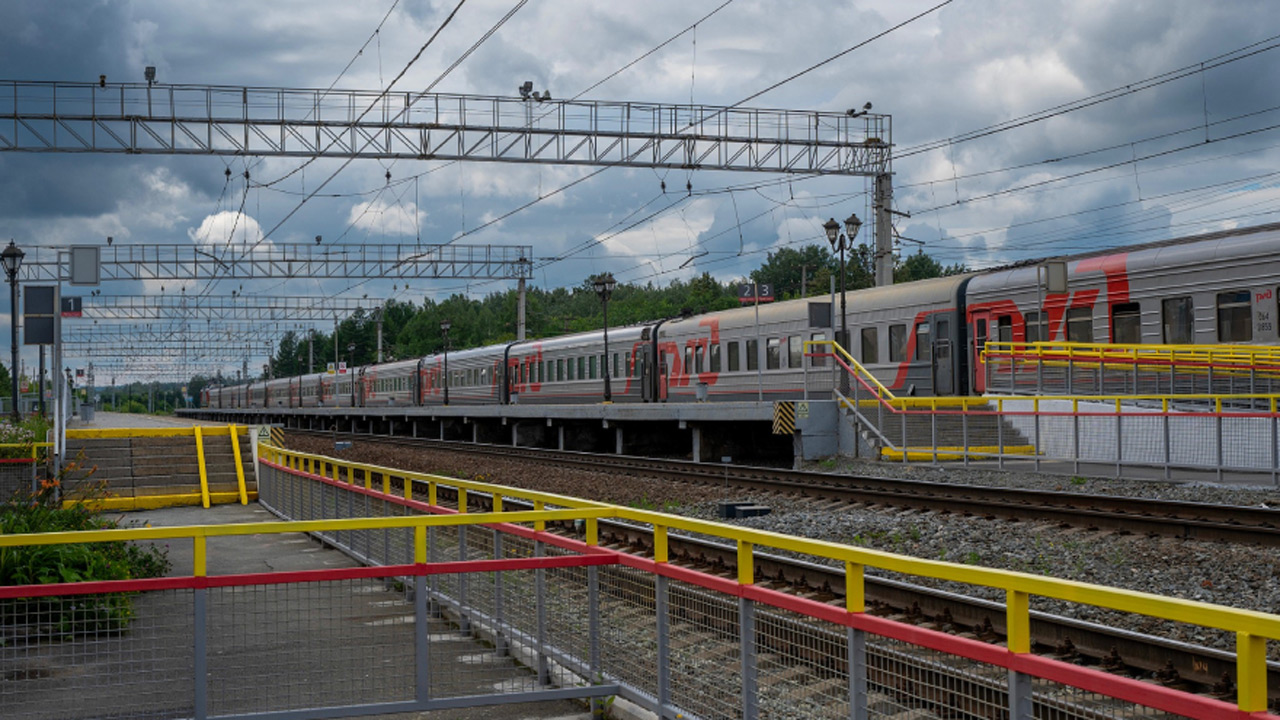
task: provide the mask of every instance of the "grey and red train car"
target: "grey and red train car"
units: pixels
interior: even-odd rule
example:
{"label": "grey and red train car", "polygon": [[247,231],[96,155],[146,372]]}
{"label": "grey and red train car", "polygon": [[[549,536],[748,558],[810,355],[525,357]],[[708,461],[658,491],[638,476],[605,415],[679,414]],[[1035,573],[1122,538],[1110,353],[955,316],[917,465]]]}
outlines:
{"label": "grey and red train car", "polygon": [[[1065,258],[1066,292],[1046,292],[1038,262],[847,293],[848,351],[886,386],[898,394],[936,395],[979,394],[985,391],[981,352],[988,341],[1032,342],[1037,340],[1138,344],[1276,344],[1280,291],[1280,224],[1220,232]],[[588,404],[603,401],[605,368],[610,374],[610,400],[622,403],[768,401],[802,397],[806,361],[812,368],[830,359],[804,357],[804,341],[832,339],[840,326],[839,303],[826,298],[808,298],[611,328],[606,356],[603,332],[597,331],[454,351],[444,354],[357,368],[338,376],[324,373],[205,389],[204,404],[217,408],[402,407],[450,404]]]}

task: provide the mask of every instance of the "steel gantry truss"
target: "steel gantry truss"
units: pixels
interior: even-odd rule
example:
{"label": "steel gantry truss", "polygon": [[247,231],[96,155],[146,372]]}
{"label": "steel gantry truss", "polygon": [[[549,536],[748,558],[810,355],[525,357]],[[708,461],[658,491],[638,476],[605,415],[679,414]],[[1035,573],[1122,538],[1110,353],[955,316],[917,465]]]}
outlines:
{"label": "steel gantry truss", "polygon": [[276,297],[256,295],[187,295],[181,292],[146,296],[88,296],[83,298],[83,317],[87,319],[122,320],[255,321],[259,322],[286,321],[308,322],[331,321],[339,317],[348,317],[362,310],[371,311],[385,304],[385,299],[377,298],[352,299],[329,297]]}
{"label": "steel gantry truss", "polygon": [[713,106],[419,93],[160,84],[0,81],[0,151],[228,155],[457,160],[874,176],[890,173],[891,124],[889,116],[859,112],[824,112]]}
{"label": "steel gantry truss", "polygon": [[[529,279],[532,275],[532,246],[414,245],[384,244],[339,245],[281,244],[265,242],[257,245],[233,245],[214,248],[191,245],[111,244],[100,248],[101,280],[163,280],[348,278],[417,279],[435,278],[458,279]],[[71,280],[69,248],[35,246],[29,249],[19,271],[20,282],[55,282]]]}

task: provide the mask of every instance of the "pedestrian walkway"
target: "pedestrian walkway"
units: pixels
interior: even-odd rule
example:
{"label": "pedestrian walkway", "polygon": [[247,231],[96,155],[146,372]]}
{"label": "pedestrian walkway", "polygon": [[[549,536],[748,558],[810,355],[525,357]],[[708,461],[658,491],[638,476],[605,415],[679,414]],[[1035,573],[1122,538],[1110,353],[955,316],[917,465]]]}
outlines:
{"label": "pedestrian walkway", "polygon": [[[207,572],[211,576],[357,568],[360,564],[341,552],[300,532],[209,538]],[[410,602],[388,597],[398,593],[367,592],[354,604],[347,598],[334,598],[333,606],[311,593],[305,606],[266,606],[275,618],[260,616],[259,623],[266,626],[277,625],[314,626],[314,617],[326,614],[337,624],[358,617],[365,624],[384,622],[391,633],[413,634],[412,624],[399,623],[398,619],[413,609]],[[255,502],[250,505],[218,505],[206,510],[199,507],[168,507],[124,514],[124,523],[132,527],[177,527],[181,525],[217,525],[235,523],[266,523],[279,520]],[[381,716],[388,720],[489,720],[496,716],[517,720],[588,720],[590,716],[579,703],[568,701],[526,702],[500,707],[475,707]],[[486,687],[477,687],[476,692],[493,692],[493,685],[507,682],[512,659],[497,659],[491,646],[472,640],[433,644],[448,654],[433,659],[489,668],[487,672],[467,674]],[[169,543],[169,560],[173,562],[172,577],[191,576],[193,556],[191,543]],[[434,637],[454,639],[454,633],[443,623],[430,629]],[[229,636],[243,631],[233,621],[220,630]],[[220,629],[215,625],[210,627],[210,647],[219,642]],[[300,638],[298,642],[326,644],[326,637]],[[339,665],[342,659],[320,655],[319,661]],[[241,661],[252,662],[251,653],[241,653]],[[336,604],[343,610],[339,619],[332,614]],[[340,628],[334,625],[332,638],[340,638]],[[246,668],[243,675],[251,679],[252,673]],[[341,588],[334,588],[334,592],[346,594]]]}
{"label": "pedestrian walkway", "polygon": [[174,416],[105,412],[99,411],[94,413],[93,419],[86,422],[81,415],[72,415],[67,424],[68,429],[152,428],[192,427],[199,425],[225,425],[225,422],[206,421]]}

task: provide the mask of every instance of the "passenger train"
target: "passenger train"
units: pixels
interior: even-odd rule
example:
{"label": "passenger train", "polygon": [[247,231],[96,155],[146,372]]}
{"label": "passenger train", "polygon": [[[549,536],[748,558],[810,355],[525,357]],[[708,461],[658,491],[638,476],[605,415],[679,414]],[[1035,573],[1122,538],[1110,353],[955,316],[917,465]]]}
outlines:
{"label": "passenger train", "polygon": [[[985,392],[981,353],[988,340],[1030,342],[1038,340],[1107,343],[1276,343],[1280,292],[1280,223],[1063,258],[1067,292],[1045,292],[1039,262],[847,293],[848,351],[886,386],[899,394],[949,395]],[[607,357],[601,331],[506,343],[357,368],[338,375],[320,373],[205,389],[202,405],[212,408],[390,407],[492,404],[590,404],[604,400],[604,372],[609,369],[612,402],[770,401],[804,396],[804,341],[830,340],[841,324],[830,298],[805,298],[609,329]],[[810,368],[831,360],[814,356]]]}

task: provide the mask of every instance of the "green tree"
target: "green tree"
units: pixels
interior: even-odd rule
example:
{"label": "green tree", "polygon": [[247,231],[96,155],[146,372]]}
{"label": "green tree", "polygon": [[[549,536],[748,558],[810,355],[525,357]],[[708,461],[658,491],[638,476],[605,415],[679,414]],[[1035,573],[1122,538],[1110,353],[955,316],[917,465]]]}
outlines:
{"label": "green tree", "polygon": [[919,248],[917,252],[898,262],[894,270],[894,283],[902,283],[963,273],[969,270],[962,264],[944,266],[938,261],[924,252],[923,248]]}
{"label": "green tree", "polygon": [[828,248],[813,243],[797,249],[785,247],[768,254],[766,261],[760,268],[749,275],[753,282],[772,284],[776,298],[794,298],[825,294],[829,288],[826,282],[818,284],[819,277],[830,278],[836,271],[838,261]]}

